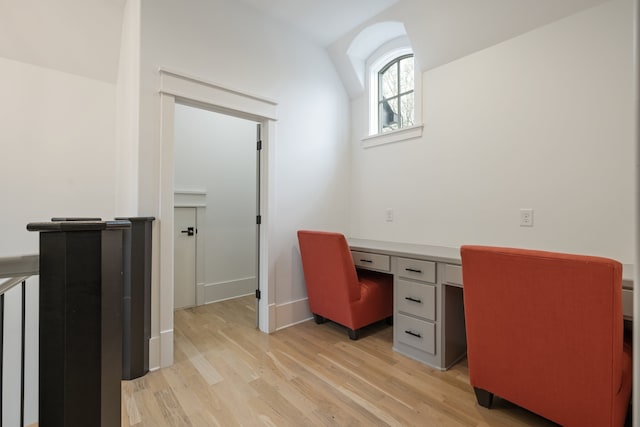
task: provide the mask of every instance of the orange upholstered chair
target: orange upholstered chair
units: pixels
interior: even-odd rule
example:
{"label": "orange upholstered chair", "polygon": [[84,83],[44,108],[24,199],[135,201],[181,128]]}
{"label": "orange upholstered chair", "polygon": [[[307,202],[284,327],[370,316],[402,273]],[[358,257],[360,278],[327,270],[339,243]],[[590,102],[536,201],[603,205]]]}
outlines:
{"label": "orange upholstered chair", "polygon": [[480,406],[490,407],[494,394],[564,426],[594,427],[623,426],[629,403],[632,379],[630,345],[624,343],[621,285],[622,265],[611,259],[528,250],[474,246],[462,246],[461,250],[470,383],[474,388]]}
{"label": "orange upholstered chair", "polygon": [[386,274],[369,271],[356,271],[349,247],[343,234],[328,232],[302,230],[297,232],[310,309],[317,324],[323,323],[327,319],[347,327],[349,331],[349,337],[354,340],[358,338],[360,328],[384,319],[391,319],[393,314],[393,289],[392,276]]}

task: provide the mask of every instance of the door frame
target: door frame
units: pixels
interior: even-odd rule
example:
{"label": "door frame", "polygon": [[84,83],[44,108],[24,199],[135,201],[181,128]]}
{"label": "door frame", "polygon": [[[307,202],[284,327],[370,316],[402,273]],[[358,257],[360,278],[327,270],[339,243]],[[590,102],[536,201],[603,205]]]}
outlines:
{"label": "door frame", "polygon": [[159,171],[160,175],[159,268],[159,317],[160,341],[158,350],[160,367],[173,365],[173,260],[174,158],[174,115],[176,102],[254,121],[262,124],[262,152],[260,164],[260,209],[262,220],[259,233],[259,261],[258,284],[261,294],[259,302],[258,326],[261,331],[267,333],[275,331],[275,282],[273,262],[268,255],[274,251],[274,243],[270,236],[274,235],[273,228],[274,206],[275,182],[273,171],[275,156],[275,136],[277,116],[277,102],[273,100],[216,84],[197,77],[165,68],[160,68],[160,85],[161,125],[160,134],[161,154]]}

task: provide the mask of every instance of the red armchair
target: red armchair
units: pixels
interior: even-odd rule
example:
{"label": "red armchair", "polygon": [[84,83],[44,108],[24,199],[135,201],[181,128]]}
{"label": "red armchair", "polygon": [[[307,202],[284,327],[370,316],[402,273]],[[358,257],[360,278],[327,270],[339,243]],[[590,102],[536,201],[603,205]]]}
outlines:
{"label": "red armchair", "polygon": [[564,426],[597,427],[624,425],[631,391],[631,346],[623,343],[623,323],[621,289],[622,266],[618,261],[602,258],[528,250],[474,246],[461,246],[468,353],[469,377],[480,406],[490,407],[494,394]]}
{"label": "red armchair", "polygon": [[393,283],[391,275],[369,271],[356,271],[346,239],[342,234],[329,232],[301,230],[297,232],[310,309],[317,324],[323,323],[327,319],[347,327],[349,331],[349,337],[354,340],[358,338],[360,328],[384,319],[393,318]]}

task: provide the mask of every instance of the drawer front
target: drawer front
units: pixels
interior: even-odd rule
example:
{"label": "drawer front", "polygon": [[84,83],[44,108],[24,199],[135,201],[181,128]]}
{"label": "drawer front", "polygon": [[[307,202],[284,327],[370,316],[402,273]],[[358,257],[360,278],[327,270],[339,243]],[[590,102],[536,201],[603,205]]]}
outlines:
{"label": "drawer front", "polygon": [[407,280],[398,279],[396,284],[397,288],[397,310],[403,312],[431,320],[436,320],[436,288],[434,285],[405,281]]}
{"label": "drawer front", "polygon": [[461,287],[463,286],[462,279],[462,267],[459,265],[445,264],[445,273],[444,282],[450,284],[457,285]]}
{"label": "drawer front", "polygon": [[398,313],[394,320],[396,327],[395,331],[398,342],[402,343],[428,353],[435,354],[436,350],[435,339],[435,324],[431,322],[415,319]]}
{"label": "drawer front", "polygon": [[623,316],[628,319],[633,319],[633,291],[628,289],[622,289],[622,300]]}
{"label": "drawer front", "polygon": [[435,262],[405,258],[398,258],[397,266],[398,275],[402,277],[434,283],[436,282],[436,264]]}
{"label": "drawer front", "polygon": [[378,270],[383,271],[390,271],[390,260],[389,256],[385,255],[377,254],[355,251],[351,251],[353,259],[355,265],[359,267]]}

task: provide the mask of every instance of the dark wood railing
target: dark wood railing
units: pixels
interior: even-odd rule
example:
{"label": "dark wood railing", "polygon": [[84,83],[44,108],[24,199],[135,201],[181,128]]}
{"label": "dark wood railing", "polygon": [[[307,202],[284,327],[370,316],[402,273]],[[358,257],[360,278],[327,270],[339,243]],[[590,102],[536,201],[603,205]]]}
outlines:
{"label": "dark wood railing", "polygon": [[27,230],[39,232],[39,339],[38,410],[39,424],[43,426],[64,427],[94,426],[99,427],[118,427],[121,420],[122,338],[122,307],[125,231],[131,228],[131,221],[93,221],[69,220],[27,224]]}
{"label": "dark wood railing", "polygon": [[150,336],[151,224],[154,217],[132,217],[103,222],[97,218],[54,218],[51,222],[29,223],[26,229],[40,233],[38,255],[0,257],[0,426],[115,427],[120,426],[121,394],[121,379],[130,380],[148,373],[148,343]]}
{"label": "dark wood railing", "polygon": [[[2,427],[5,419],[13,420],[18,417],[20,427],[25,427],[25,362],[26,346],[27,294],[26,289],[28,279],[39,274],[39,255],[26,255],[0,258],[0,362],[0,410],[0,427]],[[3,385],[5,381],[5,369],[18,370],[20,374],[18,414],[4,414],[4,406]],[[9,330],[19,324],[20,346],[19,367],[13,366],[5,366],[5,330]],[[20,292],[21,309],[17,319],[7,319],[5,307],[5,297],[10,292]],[[16,408],[16,405],[5,405],[11,408]],[[36,307],[32,313],[36,313]],[[37,300],[35,303],[37,308]]]}

